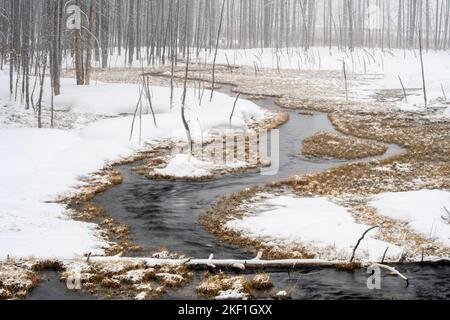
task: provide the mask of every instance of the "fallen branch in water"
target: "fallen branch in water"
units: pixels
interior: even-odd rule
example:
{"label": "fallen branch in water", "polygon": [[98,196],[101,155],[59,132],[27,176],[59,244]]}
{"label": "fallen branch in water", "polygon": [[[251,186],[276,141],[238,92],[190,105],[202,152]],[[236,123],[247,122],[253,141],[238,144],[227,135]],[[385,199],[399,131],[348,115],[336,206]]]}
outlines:
{"label": "fallen branch in water", "polygon": [[389,271],[398,276],[401,278],[406,281],[407,285],[409,285],[409,279],[393,267],[388,266],[383,264],[376,263],[371,266],[376,266],[380,268],[382,268]]}

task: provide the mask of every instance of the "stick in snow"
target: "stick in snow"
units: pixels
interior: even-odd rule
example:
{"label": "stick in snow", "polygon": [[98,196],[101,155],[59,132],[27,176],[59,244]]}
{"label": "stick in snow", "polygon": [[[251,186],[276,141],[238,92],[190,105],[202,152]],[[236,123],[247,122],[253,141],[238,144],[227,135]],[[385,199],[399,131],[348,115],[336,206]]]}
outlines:
{"label": "stick in snow", "polygon": [[387,253],[389,249],[389,248],[388,246],[384,252],[381,262],[382,263],[384,263],[385,258]]}
{"label": "stick in snow", "polygon": [[231,115],[230,116],[229,123],[231,128],[232,119],[235,111],[235,110],[237,103],[240,97],[241,93],[240,92],[237,96],[235,101],[234,104]]}
{"label": "stick in snow", "polygon": [[141,103],[143,94],[144,92],[144,87],[143,85],[140,89],[140,93],[138,103],[137,101],[136,107],[135,109],[133,118],[130,132],[130,136],[129,140],[131,141],[133,137],[135,123],[138,111],[139,111],[139,107]]}
{"label": "stick in snow", "polygon": [[425,108],[427,108],[427,98],[426,85],[425,74],[423,56],[422,37],[421,29],[419,27],[419,40],[420,54],[420,58],[422,74],[423,89],[424,97]]}
{"label": "stick in snow", "polygon": [[445,103],[447,100],[447,99],[443,84],[441,82],[441,87],[444,99]]}
{"label": "stick in snow", "polygon": [[403,82],[400,76],[400,74],[398,77],[403,90],[404,98],[405,98],[405,102],[407,102],[407,95],[406,90],[404,86]]}
{"label": "stick in snow", "polygon": [[144,92],[147,98],[148,105],[151,111],[154,124],[155,127],[158,127],[155,113],[154,111],[151,97],[149,80],[144,76],[143,77],[143,83],[145,88],[145,92]]}
{"label": "stick in snow", "polygon": [[443,215],[442,218],[444,221],[450,224],[450,211],[444,206],[443,208],[446,213],[446,215]]}
{"label": "stick in snow", "polygon": [[353,250],[352,256],[350,260],[350,264],[351,263],[354,261],[357,248],[358,248],[361,242],[369,232],[377,228],[380,228],[377,226],[375,226],[370,228],[366,231],[365,231],[361,238],[359,239],[356,245]]}
{"label": "stick in snow", "polygon": [[345,60],[343,60],[343,70],[345,86],[346,100],[348,103],[348,82],[347,78],[346,65]]}

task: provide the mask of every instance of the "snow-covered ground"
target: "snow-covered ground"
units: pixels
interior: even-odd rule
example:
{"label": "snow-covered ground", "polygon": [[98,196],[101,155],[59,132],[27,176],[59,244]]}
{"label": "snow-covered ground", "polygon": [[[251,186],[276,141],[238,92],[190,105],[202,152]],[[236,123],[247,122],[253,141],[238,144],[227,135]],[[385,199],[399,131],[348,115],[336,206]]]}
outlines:
{"label": "snow-covered ground", "polygon": [[[8,80],[6,72],[0,74],[0,160],[1,169],[0,178],[0,260],[9,257],[67,258],[87,253],[102,254],[107,244],[101,238],[95,225],[72,220],[63,205],[52,202],[65,193],[74,191],[81,183],[79,178],[103,168],[106,162],[129,156],[140,148],[139,137],[146,142],[169,138],[186,139],[180,113],[181,89],[175,89],[174,105],[170,106],[170,88],[152,87],[152,103],[156,113],[157,128],[144,102],[141,133],[138,119],[133,138],[129,140],[132,116],[139,98],[139,85],[99,84],[88,86],[76,86],[73,79],[62,79],[62,95],[55,98],[55,108],[76,115],[73,129],[36,129],[37,121],[32,111],[25,111],[20,104],[10,101],[7,87]],[[187,97],[188,110],[186,116],[190,124],[194,138],[206,137],[211,130],[230,129],[229,118],[234,102],[233,98],[217,93],[211,102],[206,98],[200,107],[193,90],[189,90]],[[246,128],[246,121],[263,119],[267,114],[252,102],[242,100],[237,107],[231,127],[241,130]],[[44,104],[47,108],[50,103],[49,88],[45,89]],[[90,123],[89,119],[96,119],[95,115],[105,115],[111,118]],[[19,121],[15,121],[17,113],[21,115]]]}
{"label": "snow-covered ground", "polygon": [[408,224],[411,228],[427,238],[437,241],[446,246],[450,246],[450,192],[439,190],[421,190],[416,191],[393,193],[386,193],[375,196],[370,203],[371,206],[377,209],[378,213],[391,218]]}
{"label": "snow-covered ground", "polygon": [[[357,48],[352,51],[339,49],[335,47],[313,47],[307,50],[301,48],[263,49],[259,48],[251,49],[219,49],[216,64],[242,66],[261,69],[300,70],[306,71],[325,70],[343,71],[343,61],[346,65],[346,71],[351,80],[357,74],[359,81],[354,84],[350,80],[349,89],[351,98],[358,98],[366,100],[373,97],[376,91],[390,89],[403,90],[399,78],[400,77],[407,91],[408,98],[398,102],[398,108],[407,111],[424,111],[424,102],[422,73],[419,50],[384,49],[374,48]],[[428,106],[441,108],[436,115],[450,118],[450,51],[423,51]],[[119,57],[117,50],[115,54],[111,55],[109,59],[109,67],[129,67],[125,49]],[[214,55],[208,50],[201,49],[195,60],[200,63],[213,63]],[[134,61],[132,67],[139,68],[147,66],[147,59],[139,61]],[[72,58],[68,57],[63,64],[68,68],[73,68],[74,64]],[[196,57],[197,49],[193,48],[192,57]]]}
{"label": "snow-covered ground", "polygon": [[[280,196],[265,194],[259,194],[249,203],[242,206],[248,213],[241,219],[236,219],[227,223],[226,228],[242,233],[243,235],[273,246],[293,248],[297,245],[304,246],[309,253],[316,254],[318,258],[327,259],[347,259],[352,255],[352,250],[359,238],[369,227],[356,222],[346,208],[337,205],[324,198],[301,198],[289,195]],[[424,238],[438,242],[440,247],[450,247],[450,192],[442,190],[421,190],[407,192],[385,193],[374,196],[368,204],[377,210],[378,214],[396,220],[401,224],[405,224]],[[370,232],[362,242],[357,252],[357,258],[372,261],[380,261],[385,251],[389,246],[386,256],[387,260],[397,260],[403,252],[403,248],[387,242],[374,239],[376,230]]]}
{"label": "snow-covered ground", "polygon": [[156,173],[164,176],[183,177],[191,177],[195,178],[207,176],[211,175],[211,171],[212,163],[202,161],[185,154],[179,154],[170,160],[166,167],[162,169],[155,169]]}
{"label": "snow-covered ground", "polygon": [[[217,63],[244,66],[263,68],[301,70],[333,70],[342,71],[344,60],[346,65],[346,70],[349,75],[365,75],[366,80],[355,87],[350,86],[349,90],[361,98],[366,98],[372,95],[375,91],[385,89],[395,89],[402,90],[399,76],[410,95],[407,99],[399,102],[399,108],[406,110],[420,111],[424,109],[422,73],[419,50],[407,51],[396,49],[389,50],[373,49],[356,49],[352,52],[339,50],[335,48],[314,47],[306,51],[292,48],[279,50],[265,49],[219,50],[217,59]],[[446,107],[445,116],[450,115],[450,97],[450,53],[445,51],[429,51],[423,53],[427,95],[429,106]],[[213,58],[203,51],[199,61],[207,61],[212,64]],[[413,91],[407,89],[419,89]]]}
{"label": "snow-covered ground", "polygon": [[159,168],[155,169],[155,173],[164,176],[169,176],[179,178],[195,178],[208,177],[213,175],[215,170],[228,169],[233,169],[244,168],[248,166],[248,164],[239,160],[229,161],[223,164],[217,164],[211,161],[200,160],[188,154],[178,154],[171,158],[165,167],[161,169]]}
{"label": "snow-covered ground", "polygon": [[[337,259],[348,261],[358,240],[370,227],[356,222],[346,208],[337,205],[325,198],[301,198],[291,195],[276,196],[261,194],[256,202],[244,207],[251,212],[241,219],[233,220],[227,223],[226,228],[242,233],[246,236],[262,241],[267,244],[284,247],[292,247],[296,245],[304,246],[310,254],[314,254],[319,258],[332,260]],[[356,254],[358,260],[381,261],[385,250],[389,247],[386,257],[387,260],[397,260],[401,254],[402,248],[392,244],[372,238],[378,233],[375,229],[369,233],[361,243]]]}

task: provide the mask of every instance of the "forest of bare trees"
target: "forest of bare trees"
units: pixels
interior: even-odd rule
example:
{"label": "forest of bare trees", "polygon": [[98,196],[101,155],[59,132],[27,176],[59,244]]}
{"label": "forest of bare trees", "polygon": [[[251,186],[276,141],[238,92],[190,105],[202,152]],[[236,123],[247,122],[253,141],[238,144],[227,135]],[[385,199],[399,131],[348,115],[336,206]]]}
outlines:
{"label": "forest of bare trees", "polygon": [[116,53],[129,65],[138,60],[145,61],[149,64],[175,62],[186,55],[189,47],[198,54],[202,50],[208,50],[212,55],[217,48],[308,48],[312,46],[336,47],[352,50],[359,47],[390,49],[395,48],[410,49],[422,47],[426,50],[447,50],[450,46],[450,0],[286,0],[55,0],[0,0],[0,69],[10,66],[10,94],[16,99],[20,98],[27,108],[32,107],[39,111],[45,74],[49,74],[54,96],[60,94],[60,75],[64,57],[74,62],[78,85],[90,84],[94,61],[104,69],[111,65],[110,57]]}

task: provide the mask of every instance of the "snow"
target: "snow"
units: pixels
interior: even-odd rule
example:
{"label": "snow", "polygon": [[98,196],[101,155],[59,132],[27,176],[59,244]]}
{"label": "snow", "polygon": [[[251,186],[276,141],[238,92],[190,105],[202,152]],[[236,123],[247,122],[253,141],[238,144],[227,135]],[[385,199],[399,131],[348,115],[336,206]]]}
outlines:
{"label": "snow", "polygon": [[[104,83],[98,82],[94,85],[88,86],[78,86],[73,83],[73,79],[62,79],[63,87],[63,94],[54,98],[54,104],[56,109],[67,110],[78,113],[88,113],[115,116],[125,114],[133,114],[136,108],[140,93],[140,86],[135,84],[111,83]],[[221,125],[228,124],[221,116],[225,115],[229,118],[234,102],[233,98],[216,92],[214,100],[203,99],[200,107],[198,96],[192,88],[187,90],[186,104],[192,112],[187,112],[188,115],[192,115],[192,119],[196,121],[197,116],[201,115],[210,122],[214,122],[213,126],[218,123]],[[179,88],[174,88],[173,106],[170,105],[170,87],[156,87],[150,87],[153,111],[157,114],[175,114],[180,118],[179,109],[181,103],[183,90]],[[235,126],[241,126],[243,117],[261,114],[261,112],[256,104],[244,99],[238,107],[238,115],[235,123],[231,123]],[[145,114],[149,113],[149,109],[144,95],[143,97]],[[48,103],[50,98],[47,94],[44,100]],[[209,93],[205,91],[205,96],[209,97]],[[217,113],[217,117],[212,116]]]}
{"label": "snow", "polygon": [[156,169],[155,171],[156,173],[164,176],[185,177],[202,177],[212,175],[210,169],[213,165],[211,163],[198,160],[192,156],[183,154],[179,154],[174,157],[168,164],[165,169]]}
{"label": "snow", "polygon": [[[399,75],[408,93],[408,98],[397,102],[397,106],[399,110],[416,112],[425,110],[422,86],[422,72],[420,62],[419,50],[413,50],[369,48],[356,48],[352,51],[340,49],[336,47],[312,47],[306,50],[302,48],[289,48],[219,49],[217,55],[217,64],[226,65],[246,66],[252,68],[256,66],[261,69],[300,70],[307,71],[322,70],[342,72],[344,60],[346,64],[346,70],[350,78],[349,89],[351,99],[372,99],[375,92],[384,89],[392,89],[403,90],[399,80]],[[444,51],[424,50],[423,54],[428,102],[429,106],[437,107],[442,109],[438,116],[450,118],[449,102],[444,100],[443,88],[448,100],[450,97],[450,62],[450,52]],[[116,52],[108,59],[112,67],[128,67],[127,58],[123,52],[120,57]],[[214,56],[209,50],[200,49],[197,62],[213,64]],[[147,65],[147,61],[133,61],[133,68],[140,68]],[[123,96],[117,93],[118,100],[110,98],[114,104],[120,105]],[[73,66],[72,58],[67,58],[66,66]],[[197,48],[192,48],[193,56],[197,56]],[[76,108],[84,109],[83,104],[77,103]],[[354,82],[354,76],[358,76],[359,80]]]}
{"label": "snow", "polygon": [[[90,86],[75,86],[74,80],[62,79],[62,96],[55,97],[55,109],[67,111],[86,120],[75,123],[74,129],[35,129],[37,120],[30,110],[18,125],[8,125],[14,122],[16,112],[26,113],[17,103],[9,101],[9,93],[5,88],[8,80],[6,72],[0,72],[0,146],[0,164],[2,169],[0,179],[0,260],[10,257],[21,258],[70,258],[86,254],[101,255],[108,244],[101,237],[96,225],[72,220],[64,205],[54,202],[62,195],[74,191],[82,184],[79,179],[104,167],[105,163],[129,156],[141,148],[139,135],[143,142],[154,142],[160,139],[186,139],[180,113],[181,89],[176,89],[173,108],[169,104],[170,88],[152,87],[154,108],[157,113],[157,128],[153,123],[145,104],[141,134],[138,125],[130,142],[129,138],[132,116],[139,97],[139,85],[97,83]],[[189,109],[186,116],[191,125],[194,139],[225,129],[247,130],[247,121],[262,120],[267,114],[252,102],[242,100],[237,109],[231,127],[228,121],[235,99],[216,92],[213,100],[205,99],[201,107],[194,98],[194,91],[189,89],[187,97]],[[96,115],[107,115],[111,118],[90,123],[87,119],[96,119]],[[44,96],[44,106],[49,106],[48,86]]]}
{"label": "snow", "polygon": [[446,109],[443,114],[443,116],[450,119],[450,107],[446,108]]}
{"label": "snow", "polygon": [[283,290],[284,291],[281,291],[277,292],[276,297],[280,298],[284,298],[288,297],[288,293],[287,292]]}
{"label": "snow", "polygon": [[165,168],[160,169],[160,168],[154,169],[155,173],[164,176],[169,176],[179,178],[194,178],[209,177],[213,175],[215,170],[219,170],[228,168],[233,169],[243,168],[249,165],[245,162],[239,161],[234,159],[227,162],[223,164],[216,164],[212,162],[208,161],[203,161],[198,159],[194,157],[189,154],[178,154],[171,158]]}
{"label": "snow", "polygon": [[[398,109],[406,111],[424,111],[424,105],[422,75],[419,50],[384,49],[365,49],[357,48],[352,52],[335,48],[313,47],[308,50],[295,48],[273,49],[260,49],[218,50],[217,63],[227,65],[227,60],[231,65],[246,66],[254,68],[255,64],[260,68],[302,70],[328,70],[341,71],[345,60],[348,75],[364,75],[364,81],[354,84],[350,83],[350,88],[352,98],[366,99],[372,96],[374,92],[383,89],[402,89],[399,79],[399,75],[409,95],[407,100],[398,101]],[[447,99],[450,98],[450,62],[450,53],[445,51],[424,51],[423,54],[427,93],[429,106],[445,107],[443,88]],[[199,60],[211,63],[213,58],[207,51],[202,51]],[[450,106],[445,112],[440,115],[450,118]],[[407,89],[418,89],[413,91]]]}
{"label": "snow", "polygon": [[0,214],[0,259],[5,259],[8,255],[19,258],[32,256],[45,258],[64,257],[70,257],[87,253],[102,254],[107,244],[98,237],[95,225],[71,220],[63,205],[56,203],[50,203],[60,194],[71,187],[76,182],[79,175],[86,174],[103,166],[103,159],[122,150],[111,151],[120,146],[84,141],[73,133],[59,130],[21,128],[21,129],[0,130],[0,162],[2,169],[0,176],[0,201],[2,210]]}
{"label": "snow", "polygon": [[147,297],[147,292],[143,292],[139,293],[137,296],[136,294],[135,300],[142,301],[146,299]]}
{"label": "snow", "polygon": [[450,222],[447,218],[444,207],[450,210],[450,192],[439,190],[422,190],[418,191],[391,193],[385,193],[375,196],[370,203],[371,206],[377,209],[379,214],[407,223],[413,229],[424,236],[440,242],[446,246],[450,246]]}
{"label": "snow", "polygon": [[[357,223],[346,209],[333,203],[325,198],[299,198],[292,195],[283,196],[271,196],[252,205],[254,212],[239,220],[234,220],[227,223],[226,227],[250,237],[275,245],[288,246],[300,245],[305,246],[308,252],[315,254],[322,259],[339,259],[348,260],[351,256],[354,247],[361,236],[370,226]],[[389,248],[386,258],[390,260],[397,260],[403,249],[392,244],[375,239],[376,231],[371,231],[358,247],[357,258],[372,261],[380,261],[387,247]]]}
{"label": "snow", "polygon": [[221,291],[220,291],[218,295],[213,299],[217,300],[247,300],[248,298],[248,294],[247,294],[235,289],[229,289],[231,290]]}
{"label": "snow", "polygon": [[126,273],[126,274],[117,275],[113,277],[116,280],[125,281],[130,282],[134,284],[142,282],[146,276],[147,277],[150,273],[151,274],[155,273],[153,268],[149,268],[147,269],[143,269],[131,270],[127,272]]}

